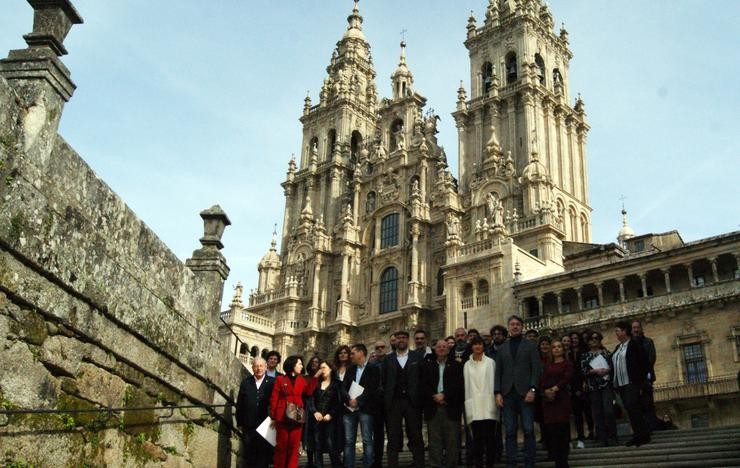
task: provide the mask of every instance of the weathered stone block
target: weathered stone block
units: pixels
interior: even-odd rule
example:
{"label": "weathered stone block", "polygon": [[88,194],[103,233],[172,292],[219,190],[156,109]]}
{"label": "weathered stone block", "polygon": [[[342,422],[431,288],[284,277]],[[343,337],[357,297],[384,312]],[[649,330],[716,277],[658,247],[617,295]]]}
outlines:
{"label": "weathered stone block", "polygon": [[53,406],[58,394],[58,384],[56,380],[36,358],[27,344],[19,341],[6,341],[5,345],[0,350],[0,388],[4,394],[4,398],[14,405],[23,408],[37,408]]}
{"label": "weathered stone block", "polygon": [[103,406],[115,407],[119,405],[123,402],[126,386],[125,381],[119,377],[108,372],[93,365],[85,363],[81,365],[77,377],[77,386],[81,397],[87,399]]}
{"label": "weathered stone block", "polygon": [[77,340],[59,335],[55,335],[45,340],[40,357],[41,362],[56,375],[63,375],[71,377],[77,374],[83,354],[85,345]]}
{"label": "weathered stone block", "polygon": [[191,462],[195,467],[216,467],[217,459],[212,456],[212,447],[218,447],[218,434],[214,431],[203,428],[199,426],[195,426],[193,433],[190,435],[187,447],[187,452]]}

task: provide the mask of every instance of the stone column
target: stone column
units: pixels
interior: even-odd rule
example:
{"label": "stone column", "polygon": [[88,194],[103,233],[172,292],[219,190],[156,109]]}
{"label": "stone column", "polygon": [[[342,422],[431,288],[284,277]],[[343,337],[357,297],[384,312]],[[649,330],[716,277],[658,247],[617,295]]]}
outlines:
{"label": "stone column", "polygon": [[671,292],[670,271],[670,267],[665,267],[667,268],[661,268],[661,270],[664,276],[664,279],[666,291],[669,295]]}
{"label": "stone column", "polygon": [[715,284],[719,282],[718,269],[717,262],[717,258],[716,256],[714,257],[709,257],[708,260],[710,261],[712,270],[713,280]]}
{"label": "stone column", "polygon": [[579,287],[574,288],[577,294],[577,300],[578,310],[580,311],[584,309],[582,293],[582,286],[577,286]]}
{"label": "stone column", "polygon": [[412,239],[412,243],[411,276],[411,283],[418,283],[418,242],[420,231],[418,223],[414,223],[411,229]]}
{"label": "stone column", "polygon": [[694,282],[693,270],[692,263],[685,263],[684,265],[686,266],[687,270],[688,277],[689,283],[690,288],[691,288],[695,287]]}
{"label": "stone column", "polygon": [[598,304],[599,308],[604,306],[603,287],[603,282],[598,282],[596,284],[598,295]]}
{"label": "stone column", "polygon": [[199,240],[202,246],[200,249],[195,250],[185,264],[194,274],[198,279],[200,288],[202,288],[208,298],[209,309],[200,311],[218,327],[220,320],[221,299],[223,294],[223,287],[230,270],[226,263],[226,259],[220,251],[224,247],[221,241],[222,236],[226,227],[231,224],[227,215],[218,204],[200,213],[204,223],[204,235]]}
{"label": "stone column", "polygon": [[320,253],[317,253],[315,257],[314,278],[313,282],[312,301],[312,308],[317,309],[319,308],[320,282],[320,273],[322,262],[322,257]]}
{"label": "stone column", "polygon": [[342,252],[342,264],[341,281],[341,285],[340,300],[343,302],[347,300],[347,292],[349,269],[349,254],[346,250]]}
{"label": "stone column", "polygon": [[360,184],[357,180],[354,185],[353,209],[353,220],[355,226],[359,226],[359,212],[360,214],[359,203]]}
{"label": "stone column", "polygon": [[557,306],[557,312],[558,314],[562,314],[563,313],[562,308],[562,292],[564,291],[559,291],[554,294],[556,294]]}
{"label": "stone column", "polygon": [[381,218],[378,216],[375,221],[375,253],[376,253],[380,252],[381,248]]}
{"label": "stone column", "polygon": [[543,295],[540,295],[538,296],[537,297],[539,311],[538,309],[538,315],[540,316],[544,316],[544,297]]}
{"label": "stone column", "polygon": [[646,273],[640,273],[639,276],[641,283],[642,292],[642,296],[644,299],[648,295],[646,279]]}
{"label": "stone column", "polygon": [[626,301],[625,294],[624,283],[624,279],[623,277],[617,279],[619,288],[620,298],[620,302],[622,302],[622,303]]}

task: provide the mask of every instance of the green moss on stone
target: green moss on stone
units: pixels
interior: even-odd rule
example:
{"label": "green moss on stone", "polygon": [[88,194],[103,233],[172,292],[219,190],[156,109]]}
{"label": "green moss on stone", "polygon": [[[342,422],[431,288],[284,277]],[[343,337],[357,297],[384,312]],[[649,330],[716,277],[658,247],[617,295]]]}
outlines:
{"label": "green moss on stone", "polygon": [[[25,217],[20,213],[18,213],[12,217],[10,221],[10,228],[8,233],[8,237],[9,243],[13,244],[17,244],[22,234],[27,228],[27,222]],[[6,184],[7,182],[7,177],[11,177],[6,175]]]}
{"label": "green moss on stone", "polygon": [[[45,320],[38,314],[34,312],[28,311],[20,322],[20,326],[23,332],[21,335],[23,340],[31,344],[41,346],[48,336],[48,331]],[[35,353],[34,357],[38,357]]]}

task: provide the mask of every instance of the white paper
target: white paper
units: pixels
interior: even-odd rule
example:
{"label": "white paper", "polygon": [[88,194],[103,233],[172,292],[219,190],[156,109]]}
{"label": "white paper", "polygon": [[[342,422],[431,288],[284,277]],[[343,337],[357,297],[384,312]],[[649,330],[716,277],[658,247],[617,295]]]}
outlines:
{"label": "white paper", "polygon": [[[363,394],[364,388],[355,381],[353,380],[349,389],[348,394],[350,399],[355,399]],[[353,408],[347,405],[344,406],[348,409],[353,412],[358,410],[360,408]]]}
{"label": "white paper", "polygon": [[349,390],[349,395],[350,399],[355,399],[363,394],[364,390],[364,388],[355,381],[353,380],[351,384],[351,386]]}
{"label": "white paper", "polygon": [[605,358],[604,359],[603,355],[599,354],[589,362],[589,366],[590,365],[592,369],[608,369],[609,365]]}
{"label": "white paper", "polygon": [[256,432],[261,436],[269,443],[273,446],[277,445],[276,444],[276,430],[274,426],[274,422],[269,416],[257,427]]}

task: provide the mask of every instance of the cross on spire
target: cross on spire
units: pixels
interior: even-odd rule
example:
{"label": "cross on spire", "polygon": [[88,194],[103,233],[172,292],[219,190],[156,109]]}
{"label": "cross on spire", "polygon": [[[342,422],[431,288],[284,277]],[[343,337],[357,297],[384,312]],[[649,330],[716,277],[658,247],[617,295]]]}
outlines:
{"label": "cross on spire", "polygon": [[625,206],[624,204],[624,200],[628,199],[622,194],[621,196],[620,194],[619,200],[621,201],[622,205],[622,209],[623,211]]}
{"label": "cross on spire", "polygon": [[402,41],[405,42],[405,34],[409,31],[406,29],[402,29],[400,33],[401,37],[402,37]]}

